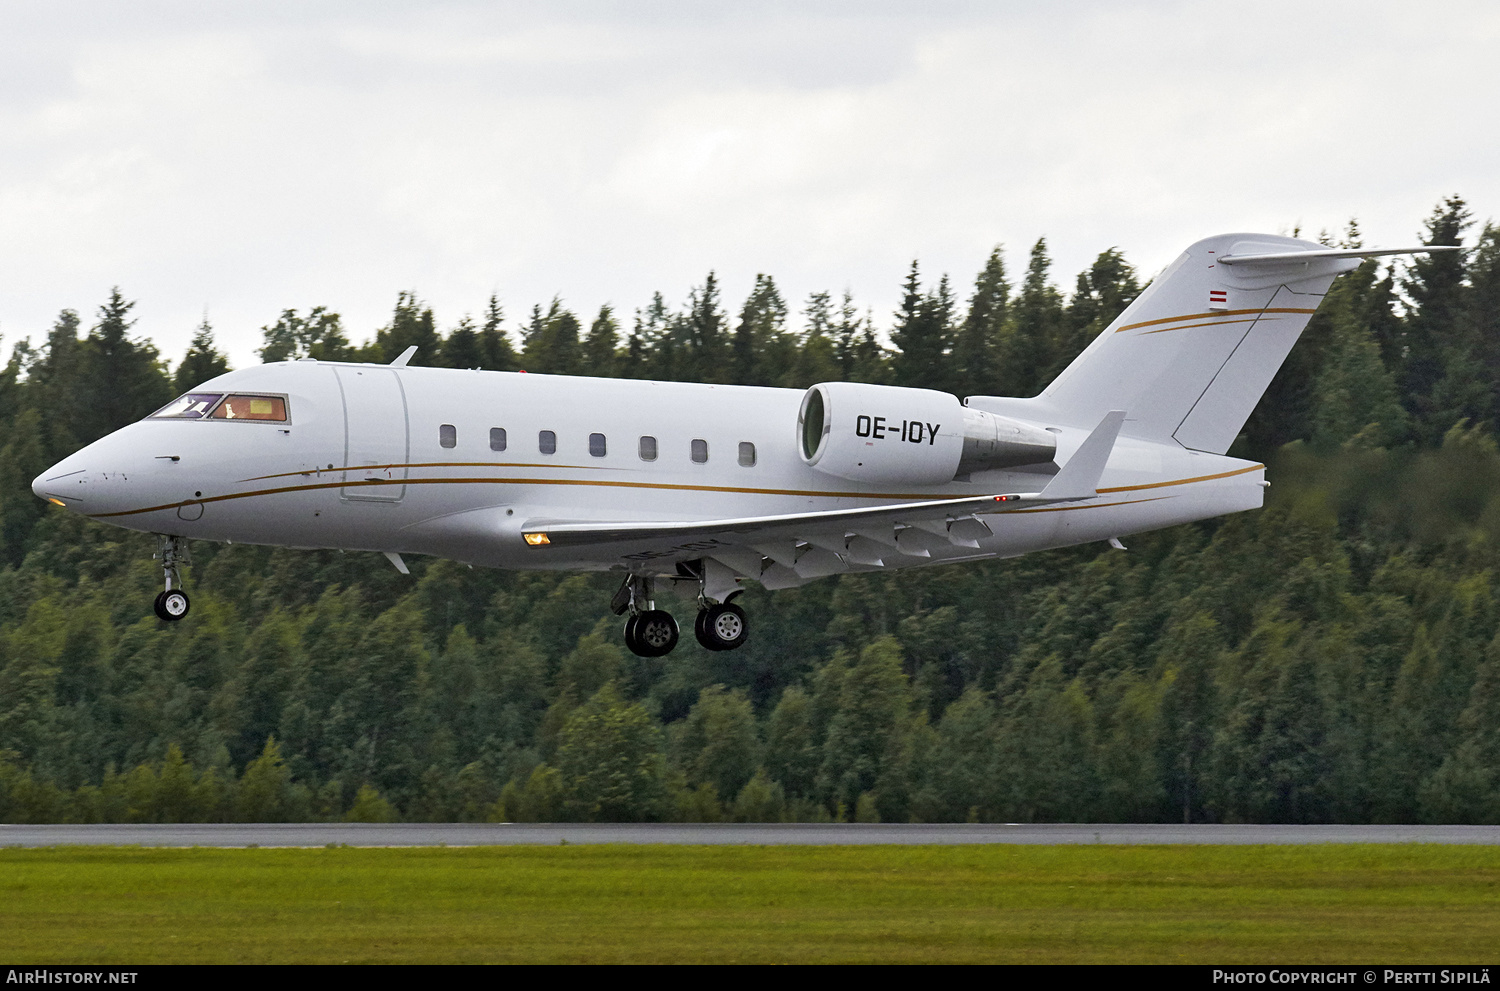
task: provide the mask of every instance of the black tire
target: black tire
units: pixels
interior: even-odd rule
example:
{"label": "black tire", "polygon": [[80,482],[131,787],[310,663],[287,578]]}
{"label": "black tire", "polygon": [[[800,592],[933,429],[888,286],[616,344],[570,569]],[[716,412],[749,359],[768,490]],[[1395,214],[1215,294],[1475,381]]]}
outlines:
{"label": "black tire", "polygon": [[190,608],[190,601],[186,593],[178,589],[160,592],[154,602],[154,611],[161,620],[168,622],[178,621],[186,616]]}
{"label": "black tire", "polygon": [[635,617],[632,640],[636,643],[631,648],[638,656],[649,657],[661,657],[671,652],[677,644],[680,636],[678,625],[673,617],[664,610],[648,610]]}
{"label": "black tire", "polygon": [[650,655],[646,654],[636,634],[636,626],[639,618],[639,614],[630,614],[626,619],[624,626],[624,642],[628,649],[637,656],[645,657]]}
{"label": "black tire", "polygon": [[700,644],[709,650],[718,651],[733,650],[742,646],[748,641],[748,621],[745,611],[735,604],[725,603],[708,607],[700,612],[695,625],[695,633]]}

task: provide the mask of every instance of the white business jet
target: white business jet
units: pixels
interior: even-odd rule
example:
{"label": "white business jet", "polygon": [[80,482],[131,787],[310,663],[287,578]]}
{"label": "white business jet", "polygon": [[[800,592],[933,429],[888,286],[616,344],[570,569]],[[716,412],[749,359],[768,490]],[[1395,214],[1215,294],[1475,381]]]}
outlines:
{"label": "white business jet", "polygon": [[1122,536],[1262,506],[1265,466],[1223,456],[1336,277],[1370,256],[1458,249],[1340,249],[1273,235],[1229,233],[1189,247],[1036,398],[958,397],[929,390],[830,381],[798,390],[459,370],[408,366],[413,348],[387,366],[308,360],[274,363],[227,373],[65,459],[34,480],[37,496],[93,519],[159,535],[165,587],[154,607],[162,620],[180,620],[190,607],[179,573],[188,539],[382,552],[404,574],[403,554],[428,554],[488,568],[618,571],[623,581],[612,608],[626,615],[625,642],[639,656],[662,656],[678,643],[678,624],[653,598],[658,580],[694,583],[698,593],[697,640],[711,650],[732,650],[748,640],[747,615],[733,601],[746,579],[775,590],[838,574],[998,558]]}

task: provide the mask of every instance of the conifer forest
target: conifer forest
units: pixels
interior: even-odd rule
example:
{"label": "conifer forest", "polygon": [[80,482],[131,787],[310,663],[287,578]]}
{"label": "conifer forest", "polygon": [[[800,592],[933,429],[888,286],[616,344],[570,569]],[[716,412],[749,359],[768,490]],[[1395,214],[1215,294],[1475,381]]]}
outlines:
{"label": "conifer forest", "polygon": [[[31,494],[31,478],[66,455],[228,368],[207,319],[178,361],[136,333],[127,286],[90,312],[67,309],[12,348],[0,389],[0,822],[420,821],[1500,822],[1500,225],[1479,222],[1456,195],[1413,224],[1426,244],[1464,244],[1468,251],[1363,266],[1339,278],[1230,453],[1268,463],[1265,509],[1128,538],[1126,552],[1095,544],[1008,560],[829,578],[770,594],[753,585],[741,598],[754,626],[742,650],[708,653],[688,638],[665,659],[628,654],[609,604],[618,576],[487,571],[421,558],[403,576],[379,555],[193,543],[191,616],[169,625],[150,613],[161,577],[153,539],[54,509]],[[798,387],[844,379],[975,394],[1033,396],[1138,294],[1148,276],[1111,248],[1063,289],[1040,240],[1013,271],[997,246],[971,281],[910,267],[895,314],[872,313],[846,292],[787,299],[767,274],[742,303],[723,298],[715,275],[627,310],[574,313],[563,298],[514,313],[498,298],[475,301],[474,315],[441,324],[416,291],[399,294],[389,323],[367,339],[324,306],[267,314],[260,357],[386,361],[415,344],[418,365]],[[1355,223],[1325,242],[1360,246]]]}

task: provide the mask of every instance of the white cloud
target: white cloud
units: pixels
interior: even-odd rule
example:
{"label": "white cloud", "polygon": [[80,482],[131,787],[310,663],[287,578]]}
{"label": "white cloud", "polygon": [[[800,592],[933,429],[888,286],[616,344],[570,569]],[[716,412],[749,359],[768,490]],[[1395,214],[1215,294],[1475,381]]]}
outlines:
{"label": "white cloud", "polygon": [[659,289],[675,300],[714,267],[735,309],[758,271],[773,273],[792,299],[849,286],[885,320],[910,258],[966,284],[993,243],[1004,241],[1016,272],[1035,238],[1048,237],[1063,286],[1102,249],[1118,245],[1148,274],[1194,238],[1223,230],[1337,227],[1356,214],[1373,242],[1407,242],[1440,195],[1460,191],[1484,217],[1500,205],[1496,150],[1485,125],[1499,111],[1489,63],[1500,25],[1489,4],[1120,4],[883,6],[830,4],[499,6],[327,5],[159,6],[153,18],[89,18],[110,5],[72,4],[50,19],[37,13],[0,42],[0,61],[26,67],[15,85],[0,85],[0,333],[36,337],[63,306],[90,311],[116,282],[139,303],[140,328],[176,358],[205,306],[238,363],[251,361],[259,328],[284,307],[334,306],[361,337],[383,322],[398,289],[417,288],[447,326],[497,290],[514,316],[558,293],[587,314],[607,300],[626,313]]}

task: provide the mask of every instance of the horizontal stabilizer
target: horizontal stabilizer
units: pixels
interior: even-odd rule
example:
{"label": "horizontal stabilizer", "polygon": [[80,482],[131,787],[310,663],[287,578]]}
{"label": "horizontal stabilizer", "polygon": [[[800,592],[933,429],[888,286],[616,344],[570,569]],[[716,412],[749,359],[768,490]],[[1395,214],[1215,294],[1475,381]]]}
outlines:
{"label": "horizontal stabilizer", "polygon": [[1347,248],[1283,252],[1224,254],[1217,259],[1220,264],[1232,266],[1262,264],[1276,264],[1290,262],[1305,262],[1317,259],[1352,259],[1411,254],[1452,252],[1462,250],[1461,246],[1420,246],[1416,247],[1379,249]]}

